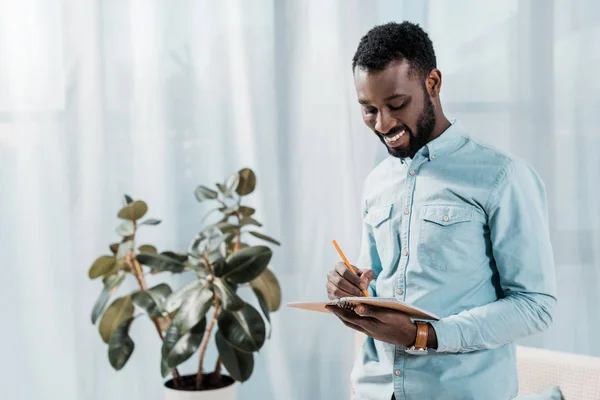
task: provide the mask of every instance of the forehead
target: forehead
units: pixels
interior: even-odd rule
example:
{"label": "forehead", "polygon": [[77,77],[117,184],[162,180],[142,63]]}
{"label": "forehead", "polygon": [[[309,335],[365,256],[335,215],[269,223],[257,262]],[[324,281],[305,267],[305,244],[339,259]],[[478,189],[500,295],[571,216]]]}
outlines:
{"label": "forehead", "polygon": [[384,99],[390,96],[400,94],[411,94],[420,88],[420,84],[418,74],[409,74],[410,66],[406,61],[394,62],[381,71],[368,72],[362,69],[357,68],[354,73],[354,80],[355,86],[359,100],[366,100],[375,101],[378,99]]}

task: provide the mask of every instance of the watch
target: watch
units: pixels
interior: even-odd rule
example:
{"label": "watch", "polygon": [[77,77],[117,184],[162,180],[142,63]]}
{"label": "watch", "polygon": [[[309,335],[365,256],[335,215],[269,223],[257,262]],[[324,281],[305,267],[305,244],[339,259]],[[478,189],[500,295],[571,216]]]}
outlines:
{"label": "watch", "polygon": [[406,351],[411,354],[427,354],[428,350],[427,349],[427,343],[429,330],[428,325],[426,322],[419,321],[415,321],[416,327],[417,325],[417,330],[415,342],[413,346],[409,347]]}

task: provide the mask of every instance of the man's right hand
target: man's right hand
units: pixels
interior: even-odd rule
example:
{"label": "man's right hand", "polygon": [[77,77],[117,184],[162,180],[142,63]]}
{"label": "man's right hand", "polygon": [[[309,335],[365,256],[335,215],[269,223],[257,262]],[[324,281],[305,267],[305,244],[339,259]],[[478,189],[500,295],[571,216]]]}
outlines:
{"label": "man's right hand", "polygon": [[328,296],[331,301],[343,297],[359,297],[364,296],[361,289],[367,289],[375,274],[371,269],[357,269],[358,276],[351,271],[342,261],[336,264],[335,269],[328,273],[328,278],[326,287]]}

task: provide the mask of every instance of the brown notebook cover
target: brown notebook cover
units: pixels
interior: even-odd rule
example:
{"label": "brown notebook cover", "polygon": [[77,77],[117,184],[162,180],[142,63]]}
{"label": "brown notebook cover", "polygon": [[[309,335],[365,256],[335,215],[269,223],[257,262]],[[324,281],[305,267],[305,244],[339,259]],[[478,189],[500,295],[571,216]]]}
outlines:
{"label": "brown notebook cover", "polygon": [[426,320],[439,320],[439,316],[393,298],[373,297],[345,297],[334,301],[308,302],[296,302],[288,303],[287,307],[297,308],[320,312],[329,312],[326,307],[328,305],[336,305],[345,308],[352,308],[358,304],[363,304],[398,310],[403,312],[413,319]]}

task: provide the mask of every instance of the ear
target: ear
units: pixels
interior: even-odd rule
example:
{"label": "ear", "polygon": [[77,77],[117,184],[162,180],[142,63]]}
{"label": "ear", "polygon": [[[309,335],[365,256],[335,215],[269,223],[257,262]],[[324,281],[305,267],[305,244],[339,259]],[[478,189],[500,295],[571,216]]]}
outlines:
{"label": "ear", "polygon": [[426,85],[428,93],[431,97],[437,97],[440,92],[442,84],[442,76],[441,71],[437,69],[433,69],[429,74],[426,79]]}

